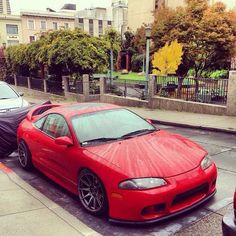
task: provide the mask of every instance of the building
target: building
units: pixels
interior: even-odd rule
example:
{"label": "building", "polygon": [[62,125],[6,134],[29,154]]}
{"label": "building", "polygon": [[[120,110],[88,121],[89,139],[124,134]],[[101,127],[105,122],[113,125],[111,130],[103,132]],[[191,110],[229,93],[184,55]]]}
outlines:
{"label": "building", "polygon": [[75,19],[74,15],[69,14],[61,12],[55,12],[51,9],[47,9],[47,11],[23,11],[19,14],[21,15],[22,27],[24,29],[22,33],[23,43],[29,43],[34,41],[43,33],[50,30],[69,29],[74,29],[75,27]]}
{"label": "building", "polygon": [[10,4],[9,0],[0,0],[0,14],[11,14],[11,11]]}
{"label": "building", "polygon": [[90,35],[99,37],[102,36],[107,28],[112,26],[112,18],[110,17],[106,8],[102,8],[99,7],[95,8],[85,9],[77,12],[76,21],[76,27],[77,27],[90,34]]}
{"label": "building", "polygon": [[21,20],[19,16],[17,16],[11,15],[11,10],[9,0],[0,0],[0,48],[2,47],[6,47],[6,46],[18,44],[22,42],[22,36],[21,38],[22,33]]}
{"label": "building", "polygon": [[158,9],[162,7],[172,7],[174,8],[178,6],[183,6],[184,4],[184,0],[128,0],[128,28],[134,32],[140,27],[144,24],[149,24],[153,22],[154,21],[154,17],[153,12]]}
{"label": "building", "polygon": [[23,42],[22,37],[22,29],[21,20],[20,16],[8,15],[6,15],[0,14],[0,47],[2,46],[6,47],[5,46],[15,45]]}
{"label": "building", "polygon": [[[140,27],[144,24],[149,24],[153,22],[154,20],[153,12],[157,9],[163,7],[167,7],[174,8],[185,5],[185,0],[128,0],[128,28],[134,32]],[[236,4],[232,5],[232,1],[228,0],[219,0],[226,4],[227,7],[230,8],[234,7]],[[216,0],[208,0],[209,4],[213,4],[218,1]]]}
{"label": "building", "polygon": [[112,12],[113,22],[113,26],[123,37],[124,32],[128,31],[127,30],[128,22],[128,6],[126,2],[127,1],[121,0],[113,0],[112,3]]}

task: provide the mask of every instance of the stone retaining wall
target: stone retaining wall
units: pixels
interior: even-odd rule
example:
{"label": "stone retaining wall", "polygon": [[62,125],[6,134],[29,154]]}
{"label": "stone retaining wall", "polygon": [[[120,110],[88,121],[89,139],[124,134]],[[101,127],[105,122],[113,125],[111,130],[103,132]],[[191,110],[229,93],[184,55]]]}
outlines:
{"label": "stone retaining wall", "polygon": [[226,106],[223,106],[211,104],[202,103],[187,101],[182,100],[178,99],[170,99],[162,97],[154,96],[152,99],[150,108],[154,109],[156,108],[166,110],[182,111],[187,112],[200,113],[204,114],[221,115],[225,115],[226,113]]}

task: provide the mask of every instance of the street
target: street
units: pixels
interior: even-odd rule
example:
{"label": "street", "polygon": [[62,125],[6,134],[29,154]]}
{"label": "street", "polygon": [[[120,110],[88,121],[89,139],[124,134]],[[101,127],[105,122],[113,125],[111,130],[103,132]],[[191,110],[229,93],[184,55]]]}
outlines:
{"label": "street", "polygon": [[[206,216],[213,214],[222,208],[228,205],[232,202],[232,198],[235,187],[236,177],[236,135],[217,132],[206,131],[194,129],[180,128],[169,126],[158,125],[159,128],[182,135],[196,142],[205,148],[210,154],[217,165],[218,169],[217,192],[213,199],[212,199],[207,203],[198,207],[190,212],[163,222],[145,226],[131,226],[111,224],[106,218],[99,218],[91,215],[84,211],[77,197],[62,188],[50,180],[38,171],[34,169],[33,171],[29,172],[22,170],[18,162],[16,152],[9,157],[1,160],[6,166],[10,168],[24,180],[50,199],[58,204],[91,228],[103,235],[171,235],[176,233],[181,230],[183,231]],[[212,235],[221,235],[221,214],[219,220],[215,229],[217,233],[209,232]],[[191,232],[191,235],[205,235],[204,228],[200,228],[198,232]],[[184,235],[188,235],[186,231]]]}

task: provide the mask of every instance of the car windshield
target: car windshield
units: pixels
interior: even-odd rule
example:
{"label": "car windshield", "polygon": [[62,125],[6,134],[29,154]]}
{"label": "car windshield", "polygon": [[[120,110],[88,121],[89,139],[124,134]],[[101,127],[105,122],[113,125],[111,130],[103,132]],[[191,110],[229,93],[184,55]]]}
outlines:
{"label": "car windshield", "polygon": [[6,84],[1,84],[0,87],[0,99],[6,99],[13,98],[17,98],[18,96],[13,89]]}
{"label": "car windshield", "polygon": [[135,137],[135,136],[149,133],[155,131],[156,129],[155,127],[137,115],[125,109],[115,109],[113,110],[107,110],[98,112],[90,113],[78,116],[72,117],[72,124],[76,135],[78,139],[82,145],[89,145],[100,142],[105,142],[119,139],[123,139]]}

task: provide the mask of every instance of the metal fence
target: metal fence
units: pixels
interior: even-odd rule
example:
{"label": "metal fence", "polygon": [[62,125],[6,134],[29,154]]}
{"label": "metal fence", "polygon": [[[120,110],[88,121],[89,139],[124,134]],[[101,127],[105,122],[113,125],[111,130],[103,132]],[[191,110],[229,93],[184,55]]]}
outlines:
{"label": "metal fence", "polygon": [[188,101],[192,101],[204,103],[219,104],[223,104],[222,105],[226,104],[227,100],[228,83],[228,79],[222,79],[200,78],[184,78],[172,77],[169,76],[165,77],[157,77],[156,94],[163,97],[174,98],[182,99]]}
{"label": "metal fence", "polygon": [[47,81],[46,79],[47,87],[47,92],[52,93],[58,95],[64,95],[64,90],[63,86],[62,81],[50,80],[49,78]]}
{"label": "metal fence", "polygon": [[24,87],[28,87],[28,78],[23,76],[17,76],[17,84],[20,86]]}
{"label": "metal fence", "polygon": [[69,79],[69,81],[68,88],[69,92],[77,94],[83,94],[83,81],[81,80],[77,80]]}
{"label": "metal fence", "polygon": [[108,93],[120,96],[137,98],[140,99],[145,100],[146,98],[145,91],[148,87],[148,81],[140,80],[113,80],[111,83],[111,81],[108,77],[106,80],[106,93]]}
{"label": "metal fence", "polygon": [[89,81],[89,94],[93,95],[98,94],[100,94],[100,80],[96,79],[93,79]]}
{"label": "metal fence", "polygon": [[44,80],[40,78],[31,78],[31,88],[36,90],[43,91],[44,91]]}

